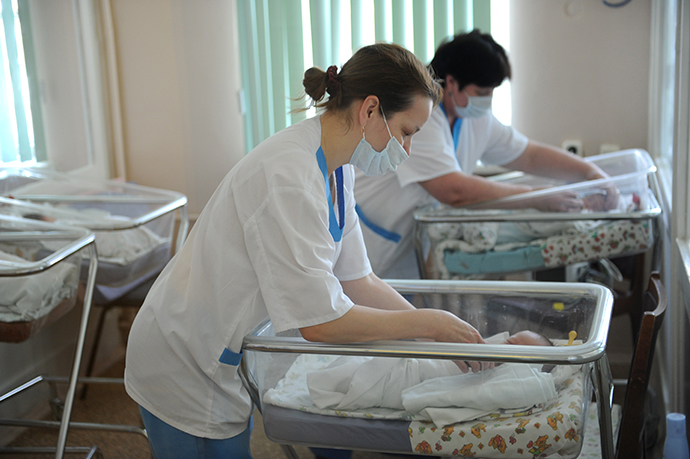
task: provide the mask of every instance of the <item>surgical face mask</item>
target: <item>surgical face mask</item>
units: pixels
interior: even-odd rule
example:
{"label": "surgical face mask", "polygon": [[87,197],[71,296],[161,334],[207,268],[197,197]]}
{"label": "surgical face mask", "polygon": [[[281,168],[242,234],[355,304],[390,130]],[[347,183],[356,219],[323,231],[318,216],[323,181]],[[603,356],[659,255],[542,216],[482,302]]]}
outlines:
{"label": "surgical face mask", "polygon": [[393,137],[387,123],[385,115],[383,115],[384,122],[390,135],[390,139],[386,147],[378,153],[365,138],[364,131],[362,133],[363,137],[351,157],[350,163],[358,168],[368,176],[380,176],[389,171],[395,171],[399,165],[406,159],[408,155],[398,140]]}
{"label": "surgical face mask", "polygon": [[465,118],[478,118],[491,112],[492,96],[468,96],[468,104],[464,107],[460,107],[456,106],[455,109],[458,116]]}

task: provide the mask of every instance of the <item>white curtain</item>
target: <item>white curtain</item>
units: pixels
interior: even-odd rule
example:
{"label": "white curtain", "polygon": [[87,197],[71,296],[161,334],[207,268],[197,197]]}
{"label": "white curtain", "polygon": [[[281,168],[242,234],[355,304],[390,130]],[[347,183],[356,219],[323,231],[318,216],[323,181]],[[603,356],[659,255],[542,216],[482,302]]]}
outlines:
{"label": "white curtain", "polygon": [[40,105],[38,94],[38,85],[35,73],[35,64],[28,5],[26,1],[1,0],[0,47],[0,164],[44,161],[46,160]]}
{"label": "white curtain", "polygon": [[490,33],[490,2],[485,0],[237,0],[238,9],[246,146],[248,151],[264,139],[283,128],[304,118],[305,112],[290,113],[300,102],[294,100],[303,94],[302,80],[306,69],[314,65],[325,70],[330,65],[342,66],[357,48],[379,41],[395,42],[411,50],[423,63],[428,63],[441,42],[452,35],[477,28]]}

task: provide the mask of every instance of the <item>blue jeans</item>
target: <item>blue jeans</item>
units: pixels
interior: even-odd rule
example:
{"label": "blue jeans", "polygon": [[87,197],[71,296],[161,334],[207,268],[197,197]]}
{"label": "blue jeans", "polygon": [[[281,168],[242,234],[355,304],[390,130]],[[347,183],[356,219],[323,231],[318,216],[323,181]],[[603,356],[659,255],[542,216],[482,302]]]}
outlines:
{"label": "blue jeans", "polygon": [[238,435],[227,439],[211,439],[195,436],[181,431],[164,422],[140,406],[140,410],[148,436],[149,442],[154,459],[219,459],[223,458],[244,459],[252,459],[250,451],[250,438],[252,427],[252,418],[247,429]]}

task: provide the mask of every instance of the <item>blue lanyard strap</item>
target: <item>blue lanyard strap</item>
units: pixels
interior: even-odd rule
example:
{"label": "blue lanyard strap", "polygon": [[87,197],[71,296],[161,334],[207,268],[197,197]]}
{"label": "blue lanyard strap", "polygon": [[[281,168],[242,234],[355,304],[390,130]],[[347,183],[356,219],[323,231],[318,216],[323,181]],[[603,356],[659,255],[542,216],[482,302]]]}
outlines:
{"label": "blue lanyard strap", "polygon": [[343,176],[342,166],[335,171],[336,181],[336,189],[339,212],[339,222],[336,218],[330,189],[327,166],[324,153],[320,146],[316,153],[318,164],[324,178],[326,193],[329,209],[329,230],[335,242],[339,242],[342,238],[343,229],[345,220],[344,209]]}
{"label": "blue lanyard strap", "polygon": [[[455,121],[452,127],[452,133],[455,151],[457,155],[457,152],[459,141],[460,134],[462,123],[462,117],[456,117]],[[444,109],[443,104],[439,104],[441,110],[446,114],[445,107]]]}

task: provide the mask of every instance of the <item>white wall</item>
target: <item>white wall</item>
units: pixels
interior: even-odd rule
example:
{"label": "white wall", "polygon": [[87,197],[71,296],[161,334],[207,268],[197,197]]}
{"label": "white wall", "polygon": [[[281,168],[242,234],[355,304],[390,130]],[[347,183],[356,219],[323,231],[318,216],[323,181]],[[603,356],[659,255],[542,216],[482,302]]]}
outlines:
{"label": "white wall", "polygon": [[[235,1],[215,0],[188,2],[181,0],[112,0],[120,83],[128,179],[141,184],[180,191],[189,197],[191,213],[199,212],[221,179],[245,152],[238,93],[240,86]],[[600,143],[616,143],[622,148],[647,147],[647,108],[649,61],[650,1],[635,1],[622,8],[608,8],[599,0],[511,0],[511,61],[513,65],[513,124],[531,138],[558,145],[567,139],[581,139],[587,155],[598,153]],[[568,16],[568,7],[576,11]]]}
{"label": "white wall", "polygon": [[633,1],[621,8],[606,7],[601,0],[511,0],[510,60],[513,67],[512,89],[513,93],[513,125],[531,138],[559,146],[566,139],[578,139],[583,142],[585,155],[597,154],[601,143],[614,143],[623,148],[647,148],[647,119],[651,8],[651,1]]}
{"label": "white wall", "polygon": [[124,130],[124,140],[128,179],[140,184],[182,192],[189,198],[189,213],[199,213],[222,178],[244,154],[243,121],[240,111],[239,99],[240,81],[235,0],[210,0],[192,2],[181,0],[112,0],[112,7],[119,73]]}

